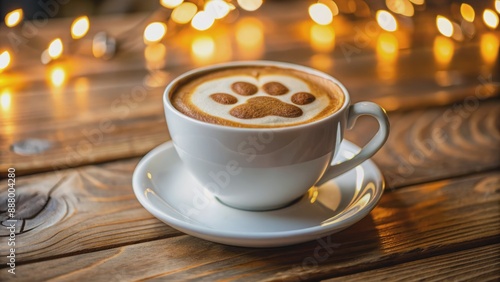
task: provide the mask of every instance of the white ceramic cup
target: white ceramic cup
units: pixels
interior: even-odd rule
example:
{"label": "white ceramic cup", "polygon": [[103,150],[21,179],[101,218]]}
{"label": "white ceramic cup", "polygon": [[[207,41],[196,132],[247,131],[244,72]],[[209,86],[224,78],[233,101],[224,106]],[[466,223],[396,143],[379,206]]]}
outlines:
{"label": "white ceramic cup", "polygon": [[[183,163],[200,184],[216,196],[221,202],[234,208],[252,210],[267,210],[283,207],[305,194],[310,187],[319,185],[355,167],[375,154],[385,142],[389,133],[389,123],[384,110],[375,103],[361,102],[351,105],[348,92],[338,80],[322,72],[306,67],[287,63],[268,61],[250,61],[225,63],[193,70],[174,79],[166,88],[163,99],[168,128],[176,150]],[[172,104],[170,98],[177,86],[190,78],[214,71],[240,66],[271,66],[296,70],[322,77],[330,81],[332,90],[341,92],[344,96],[344,103],[338,111],[322,119],[305,124],[275,128],[241,128],[212,124],[191,118],[178,111]],[[360,115],[368,115],[373,117],[379,122],[379,130],[362,150],[351,159],[338,164],[330,164],[337,153],[346,127],[351,128]]]}

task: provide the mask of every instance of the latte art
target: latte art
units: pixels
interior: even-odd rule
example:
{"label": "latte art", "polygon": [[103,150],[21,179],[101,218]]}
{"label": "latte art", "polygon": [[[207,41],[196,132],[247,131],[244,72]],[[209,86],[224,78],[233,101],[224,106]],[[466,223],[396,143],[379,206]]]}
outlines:
{"label": "latte art", "polygon": [[180,86],[173,94],[171,98],[174,106],[183,113],[196,119],[212,123],[241,127],[280,127],[306,123],[320,119],[334,112],[342,106],[343,96],[335,91],[326,89],[327,82],[322,78],[296,71],[265,67],[253,67],[219,70],[194,79]]}

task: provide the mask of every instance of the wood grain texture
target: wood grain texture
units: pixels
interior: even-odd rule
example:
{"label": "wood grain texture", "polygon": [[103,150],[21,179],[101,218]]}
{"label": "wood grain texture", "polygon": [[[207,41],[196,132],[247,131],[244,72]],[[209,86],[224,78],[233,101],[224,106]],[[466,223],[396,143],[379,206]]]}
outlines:
{"label": "wood grain texture", "polygon": [[428,281],[498,281],[500,278],[500,245],[496,244],[437,256],[422,260],[418,260],[398,265],[341,277],[325,280],[325,282],[346,281],[407,281],[411,280]]}
{"label": "wood grain texture", "polygon": [[[121,162],[98,166],[93,166],[22,178],[17,178],[17,190],[16,194],[17,202],[16,224],[19,242],[16,248],[20,258],[30,260],[53,256],[66,255],[96,249],[109,247],[178,235],[178,232],[156,220],[138,203],[131,189],[131,175],[138,160],[130,160]],[[0,198],[1,221],[5,223],[7,216],[7,196],[6,191],[2,191]],[[3,244],[0,248],[0,253],[4,253],[7,246],[6,240],[9,232],[6,228],[0,228],[0,240]],[[49,251],[51,246],[56,247],[59,251]]]}
{"label": "wood grain texture", "polygon": [[400,187],[412,183],[422,183],[432,180],[440,179],[492,169],[498,169],[500,165],[500,100],[481,101],[475,100],[474,106],[470,106],[465,102],[457,103],[447,107],[410,111],[390,115],[391,131],[387,144],[377,153],[374,159],[382,168],[390,188]]}
{"label": "wood grain texture", "polygon": [[[105,277],[109,280],[159,278],[178,280],[195,279],[293,280],[302,279],[319,279],[351,274],[478,246],[487,245],[497,241],[500,234],[500,177],[495,172],[413,186],[386,193],[371,214],[347,230],[311,242],[288,247],[264,249],[231,247],[206,241],[182,234],[152,218],[136,201],[124,179],[130,180],[120,172],[129,172],[124,162],[98,167],[89,167],[79,172],[73,170],[65,176],[66,183],[54,186],[59,180],[52,177],[47,177],[48,191],[53,187],[49,203],[31,219],[25,222],[31,227],[16,235],[20,243],[18,250],[19,264],[17,270],[23,280],[59,278],[66,281],[83,279],[90,276]],[[79,190],[73,181],[88,183],[95,187],[87,190]],[[4,252],[5,236],[0,241],[0,251]],[[19,192],[29,193],[30,187],[20,188]],[[105,175],[104,180],[99,180],[99,175]],[[43,216],[48,213],[57,213],[50,216]]]}

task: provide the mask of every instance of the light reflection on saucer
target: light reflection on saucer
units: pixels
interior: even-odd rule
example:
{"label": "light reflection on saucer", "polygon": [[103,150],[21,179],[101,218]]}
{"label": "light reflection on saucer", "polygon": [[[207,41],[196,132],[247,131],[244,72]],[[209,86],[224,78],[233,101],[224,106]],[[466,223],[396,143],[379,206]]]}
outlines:
{"label": "light reflection on saucer", "polygon": [[[154,149],[143,158],[134,172],[133,181],[134,192],[139,201],[150,213],[170,226],[193,236],[220,243],[238,246],[255,247],[272,247],[288,245],[313,240],[319,237],[341,231],[362,219],[373,209],[382,195],[384,188],[384,182],[379,170],[371,160],[366,161],[356,168],[318,187],[313,187],[301,198],[284,208],[267,211],[250,211],[234,209],[223,204],[201,186],[183,166],[171,142],[167,142]],[[344,140],[341,146],[336,162],[344,160],[355,154],[360,148]]]}

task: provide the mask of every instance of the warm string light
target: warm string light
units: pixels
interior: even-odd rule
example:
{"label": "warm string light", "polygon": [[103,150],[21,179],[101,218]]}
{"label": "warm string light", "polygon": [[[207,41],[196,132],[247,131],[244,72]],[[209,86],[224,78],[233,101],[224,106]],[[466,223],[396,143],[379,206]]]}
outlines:
{"label": "warm string light", "polygon": [[473,8],[473,7],[468,4],[464,3],[462,3],[460,7],[460,12],[464,20],[469,22],[473,22],[475,18],[475,12]]}
{"label": "warm string light", "polygon": [[443,35],[447,37],[451,37],[453,34],[454,29],[451,21],[445,17],[440,15],[439,14],[436,18],[436,25],[439,32]]}
{"label": "warm string light", "polygon": [[0,54],[0,72],[1,72],[7,68],[10,65],[11,61],[11,56],[9,52],[9,51],[6,50],[1,53]]}
{"label": "warm string light", "polygon": [[167,32],[167,27],[164,23],[160,22],[152,22],[145,27],[143,38],[144,36],[144,41],[146,44],[159,42],[163,39]]}
{"label": "warm string light", "polygon": [[396,19],[390,12],[383,10],[378,10],[376,14],[376,18],[377,22],[382,29],[387,31],[392,32],[397,30],[398,26]]}
{"label": "warm string light", "polygon": [[399,14],[405,16],[410,17],[414,15],[414,8],[412,4],[409,0],[386,0],[386,5],[389,10],[397,14]]}
{"label": "warm string light", "polygon": [[185,1],[183,0],[160,0],[160,4],[166,8],[168,8],[172,9],[180,5]]}
{"label": "warm string light", "polygon": [[483,20],[486,26],[487,26],[492,29],[496,29],[498,27],[499,23],[499,18],[497,13],[490,9],[485,9],[483,13]]}
{"label": "warm string light", "polygon": [[56,67],[51,71],[50,76],[50,78],[51,84],[57,88],[61,87],[64,83],[66,79],[66,74],[65,70],[61,67]]}
{"label": "warm string light", "polygon": [[23,10],[21,9],[16,9],[6,14],[5,18],[4,20],[7,27],[14,27],[18,25],[22,20],[24,16],[23,14]]}
{"label": "warm string light", "polygon": [[201,31],[209,29],[214,23],[215,20],[212,14],[206,11],[200,11],[193,17],[191,23],[192,27],[196,29]]}
{"label": "warm string light", "polygon": [[71,35],[73,39],[79,39],[83,37],[88,33],[90,26],[89,18],[86,16],[83,16],[76,18],[73,22],[71,26]]}
{"label": "warm string light", "polygon": [[59,38],[57,38],[50,42],[50,43],[47,50],[50,57],[50,58],[54,60],[59,58],[62,55],[64,47],[63,46],[62,40]]}
{"label": "warm string light", "polygon": [[263,0],[237,0],[238,5],[243,9],[247,11],[254,11],[258,9],[263,4]]}
{"label": "warm string light", "polygon": [[176,23],[181,24],[185,24],[191,21],[191,20],[195,15],[198,10],[198,8],[194,3],[188,2],[184,2],[178,6],[172,11],[171,15],[171,19]]}
{"label": "warm string light", "polygon": [[[174,23],[183,25],[190,22],[194,29],[202,31],[207,30],[213,26],[216,20],[226,17],[235,6],[223,0],[211,0],[203,1],[203,6],[200,11],[199,8],[196,4],[182,0],[160,0],[160,4],[164,7],[169,9],[173,9],[170,18]],[[146,44],[159,42],[163,39],[166,33],[167,27],[164,23],[156,22],[148,25],[144,32],[144,41]],[[240,5],[250,10],[256,9],[262,5],[262,0],[247,0],[241,1]]]}
{"label": "warm string light", "polygon": [[500,15],[500,0],[496,0],[495,3],[495,8],[498,14],[499,13]]}
{"label": "warm string light", "polygon": [[322,25],[326,25],[330,24],[333,20],[333,13],[328,6],[322,3],[315,3],[310,6],[308,10],[310,16],[312,20],[318,24]]}
{"label": "warm string light", "polygon": [[224,1],[211,0],[206,2],[204,8],[204,10],[208,12],[214,19],[221,19],[228,15],[231,9],[228,3]]}

